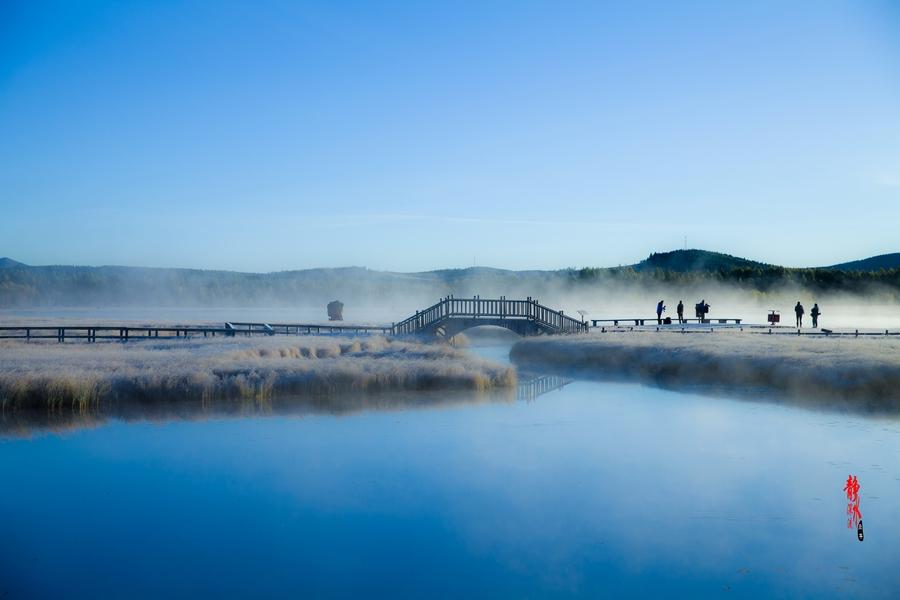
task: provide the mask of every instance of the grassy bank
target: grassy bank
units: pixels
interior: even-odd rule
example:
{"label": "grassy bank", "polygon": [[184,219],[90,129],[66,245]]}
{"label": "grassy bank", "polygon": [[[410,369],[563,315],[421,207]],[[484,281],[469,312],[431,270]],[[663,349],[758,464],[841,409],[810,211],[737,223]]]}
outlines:
{"label": "grassy bank", "polygon": [[84,407],[121,400],[134,401],[156,401],[241,399],[266,400],[278,395],[309,396],[354,392],[449,390],[486,390],[515,385],[515,374],[511,368],[483,360],[448,346],[396,341],[378,337],[359,339],[327,337],[283,337],[246,340],[184,341],[84,344],[6,342],[0,345],[0,410],[41,407]]}
{"label": "grassy bank", "polygon": [[676,333],[635,332],[631,333],[600,333],[583,336],[531,339],[518,342],[511,351],[511,358],[517,365],[547,370],[573,372],[592,377],[611,379],[635,379],[668,386],[700,384],[763,393],[770,390],[796,397],[846,401],[858,408],[895,411],[900,408],[900,340],[893,338],[801,338],[728,332],[683,335]]}

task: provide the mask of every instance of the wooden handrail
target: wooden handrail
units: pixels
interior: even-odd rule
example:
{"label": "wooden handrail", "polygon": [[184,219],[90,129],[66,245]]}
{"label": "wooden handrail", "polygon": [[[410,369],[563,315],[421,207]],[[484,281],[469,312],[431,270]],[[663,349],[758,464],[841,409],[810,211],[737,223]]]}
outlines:
{"label": "wooden handrail", "polygon": [[456,298],[449,295],[433,305],[394,325],[392,332],[397,336],[422,331],[446,319],[456,317],[473,318],[528,319],[561,332],[580,332],[587,330],[587,323],[566,315],[561,311],[557,311],[542,305],[535,299],[511,300],[504,298],[483,298],[476,296],[469,298]]}

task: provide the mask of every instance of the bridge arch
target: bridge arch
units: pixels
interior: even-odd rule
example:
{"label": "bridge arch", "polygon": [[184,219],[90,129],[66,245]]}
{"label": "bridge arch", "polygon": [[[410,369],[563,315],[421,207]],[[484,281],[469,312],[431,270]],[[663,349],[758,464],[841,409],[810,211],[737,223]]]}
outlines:
{"label": "bridge arch", "polygon": [[509,327],[503,327],[479,324],[478,326],[470,327],[458,332],[450,332],[456,335],[464,335],[471,342],[476,345],[487,344],[500,344],[513,343],[523,337],[522,334]]}
{"label": "bridge arch", "polygon": [[525,321],[518,320],[496,319],[448,319],[435,328],[434,335],[448,339],[458,334],[468,330],[483,327],[496,327],[504,329],[522,337],[538,335],[542,332],[532,324]]}

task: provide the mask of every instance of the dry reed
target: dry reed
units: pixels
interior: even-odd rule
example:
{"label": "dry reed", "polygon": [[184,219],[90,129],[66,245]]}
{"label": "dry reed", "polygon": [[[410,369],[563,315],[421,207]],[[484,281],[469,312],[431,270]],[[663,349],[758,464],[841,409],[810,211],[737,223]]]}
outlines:
{"label": "dry reed", "polygon": [[4,410],[39,406],[89,409],[92,405],[117,400],[145,401],[182,399],[207,401],[233,398],[263,400],[279,395],[323,395],[347,392],[456,389],[461,390],[484,390],[515,385],[515,370],[443,345],[396,341],[380,337],[360,339],[325,337],[261,338],[249,340],[218,340],[80,344],[0,342],[0,407]]}

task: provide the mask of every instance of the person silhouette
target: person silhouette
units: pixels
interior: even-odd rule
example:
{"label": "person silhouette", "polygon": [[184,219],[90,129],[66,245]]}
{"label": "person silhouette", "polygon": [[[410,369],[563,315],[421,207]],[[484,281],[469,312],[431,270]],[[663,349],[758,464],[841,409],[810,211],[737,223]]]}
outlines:
{"label": "person silhouette", "polygon": [[679,302],[677,306],[677,314],[679,323],[683,323],[685,322],[684,317],[684,308],[683,301],[679,299]]}
{"label": "person silhouette", "polygon": [[812,326],[814,328],[818,328],[818,318],[821,313],[817,303],[815,303],[811,310]]}
{"label": "person silhouette", "polygon": [[794,308],[796,317],[796,324],[798,328],[802,328],[802,319],[805,312],[804,308],[799,300]]}
{"label": "person silhouette", "polygon": [[664,305],[664,301],[660,300],[657,305],[656,310],[658,322],[658,324],[662,324],[662,313],[667,309]]}

